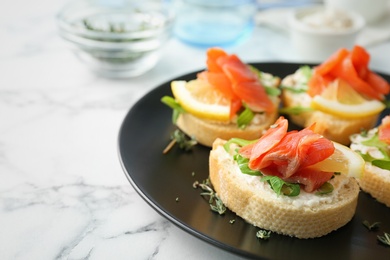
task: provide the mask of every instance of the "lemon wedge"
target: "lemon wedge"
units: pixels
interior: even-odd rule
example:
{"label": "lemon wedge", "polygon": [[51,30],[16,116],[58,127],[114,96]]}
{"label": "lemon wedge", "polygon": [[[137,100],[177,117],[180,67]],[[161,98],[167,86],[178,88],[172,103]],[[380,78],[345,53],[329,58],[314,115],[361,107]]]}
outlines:
{"label": "lemon wedge", "polygon": [[338,80],[334,82],[320,95],[315,96],[311,101],[311,107],[317,110],[340,117],[353,119],[358,118],[375,115],[379,113],[385,109],[385,105],[381,102],[377,100],[368,100],[364,98],[344,81]]}
{"label": "lemon wedge", "polygon": [[335,152],[331,156],[324,160],[310,167],[318,170],[330,172],[339,172],[346,175],[350,177],[359,178],[362,176],[364,170],[365,162],[361,156],[347,147],[338,143],[333,142],[335,148]]}
{"label": "lemon wedge", "polygon": [[353,105],[351,104],[343,104],[336,100],[332,100],[326,99],[324,97],[317,95],[312,99],[311,103],[311,107],[317,110],[337,116],[345,118],[358,118],[375,115],[379,113],[385,109],[385,105],[381,102],[377,100],[372,100],[366,101],[362,103]]}
{"label": "lemon wedge", "polygon": [[197,79],[188,82],[184,81],[171,81],[171,87],[172,91],[175,98],[182,107],[189,113],[197,117],[204,119],[214,120],[221,121],[230,121],[230,101],[222,95],[220,91],[211,86],[205,81]]}

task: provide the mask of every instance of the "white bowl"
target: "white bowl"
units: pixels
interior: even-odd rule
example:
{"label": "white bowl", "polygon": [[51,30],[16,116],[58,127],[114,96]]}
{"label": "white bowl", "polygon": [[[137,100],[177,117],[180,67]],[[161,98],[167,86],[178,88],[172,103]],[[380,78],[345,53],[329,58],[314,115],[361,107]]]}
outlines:
{"label": "white bowl", "polygon": [[[348,49],[352,48],[355,43],[358,33],[364,28],[365,24],[364,18],[360,15],[351,11],[328,9],[322,6],[315,6],[313,7],[307,7],[294,10],[287,19],[291,35],[292,44],[302,59],[309,61],[319,62],[324,60],[339,49],[344,47]],[[314,19],[319,17],[318,16],[324,19]]]}
{"label": "white bowl", "polygon": [[324,4],[329,7],[336,8],[341,8],[346,10],[350,10],[358,13],[362,15],[365,19],[367,23],[373,23],[378,21],[384,17],[389,10],[390,1],[388,0],[334,0],[324,0]]}

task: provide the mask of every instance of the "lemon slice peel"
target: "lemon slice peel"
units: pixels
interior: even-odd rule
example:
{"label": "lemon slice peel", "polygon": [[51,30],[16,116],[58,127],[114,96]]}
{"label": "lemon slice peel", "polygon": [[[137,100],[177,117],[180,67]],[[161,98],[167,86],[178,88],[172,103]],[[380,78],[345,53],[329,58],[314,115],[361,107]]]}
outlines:
{"label": "lemon slice peel", "polygon": [[363,117],[372,116],[378,114],[385,109],[386,105],[377,100],[368,100],[364,102],[357,104],[343,104],[336,100],[330,100],[318,95],[312,99],[311,104],[312,108],[326,113],[345,118],[357,119]]}
{"label": "lemon slice peel", "polygon": [[[197,98],[194,94],[191,88],[195,87],[189,84],[203,84],[200,82],[194,82],[190,83],[185,81],[171,81],[171,89],[175,98],[182,107],[189,113],[199,118],[220,121],[230,121],[230,105],[216,94],[214,90],[210,88],[209,92],[214,91],[212,94],[216,97],[217,101],[213,104],[210,100],[208,103],[201,99]],[[206,95],[208,90],[204,90]]]}

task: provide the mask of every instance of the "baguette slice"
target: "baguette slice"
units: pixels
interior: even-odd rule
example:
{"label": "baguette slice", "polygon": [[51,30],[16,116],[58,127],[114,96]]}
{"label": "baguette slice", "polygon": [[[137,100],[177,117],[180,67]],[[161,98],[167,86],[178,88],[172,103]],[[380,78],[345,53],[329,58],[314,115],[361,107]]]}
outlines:
{"label": "baguette slice", "polygon": [[358,180],[358,182],[362,190],[368,193],[378,201],[384,204],[388,207],[390,207],[390,171],[382,169],[372,165],[372,164],[367,162],[365,166],[365,170],[362,178]]}
{"label": "baguette slice", "polygon": [[[379,118],[379,114],[375,115],[362,117],[354,119],[337,117],[317,110],[301,113],[298,115],[289,115],[289,119],[298,126],[306,127],[316,123],[316,132],[333,141],[346,145],[350,145],[350,135],[361,132],[362,129],[370,129],[375,126]],[[310,107],[311,97],[306,93],[297,93],[283,89],[281,97],[283,106],[287,108],[300,106],[303,107]],[[290,75],[282,80],[282,85],[294,87],[294,86],[290,84],[294,84],[293,75]]]}
{"label": "baguette slice", "polygon": [[355,179],[342,175],[338,175],[330,181],[335,188],[331,194],[321,196],[307,193],[302,190],[300,195],[296,197],[277,196],[275,192],[269,187],[268,183],[260,181],[260,177],[242,174],[233,158],[223,149],[224,140],[217,139],[213,144],[209,162],[210,170],[210,179],[213,186],[219,197],[227,207],[248,222],[260,228],[270,230],[277,233],[304,239],[320,237],[325,235],[343,226],[351,220],[355,213],[358,199],[359,187]]}
{"label": "baguette slice", "polygon": [[274,113],[268,114],[256,115],[256,122],[250,124],[242,129],[238,127],[236,123],[232,122],[228,124],[221,123],[219,122],[201,119],[189,113],[180,114],[176,123],[179,128],[188,135],[193,137],[201,144],[210,147],[217,138],[228,140],[234,137],[249,140],[258,139],[262,135],[263,131],[269,128],[275,121],[278,115],[277,109]]}

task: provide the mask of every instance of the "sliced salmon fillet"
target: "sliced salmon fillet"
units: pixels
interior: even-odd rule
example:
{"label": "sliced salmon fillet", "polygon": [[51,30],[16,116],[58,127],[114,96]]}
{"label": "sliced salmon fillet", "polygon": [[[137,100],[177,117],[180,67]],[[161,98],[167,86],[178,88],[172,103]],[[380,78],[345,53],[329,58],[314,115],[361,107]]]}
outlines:
{"label": "sliced salmon fillet", "polygon": [[288,128],[288,121],[281,115],[276,121],[260,138],[257,142],[248,145],[243,147],[238,152],[243,156],[252,160],[260,158],[271,149],[279,143],[282,138],[286,135]]}
{"label": "sliced salmon fillet", "polygon": [[197,78],[206,80],[209,84],[221,91],[227,98],[232,99],[238,98],[235,93],[234,93],[232,88],[232,84],[229,78],[223,73],[219,72],[203,71],[203,72],[197,74]]}
{"label": "sliced salmon fillet", "polygon": [[370,56],[366,50],[362,47],[357,45],[350,51],[344,48],[341,49],[336,52],[321,64],[314,68],[314,72],[308,83],[308,94],[311,96],[320,95],[324,89],[328,86],[329,83],[337,79],[341,79],[346,82],[359,93],[364,95],[368,98],[383,100],[385,95],[390,92],[390,86],[386,80],[379,75],[371,71],[368,66],[370,60]]}
{"label": "sliced salmon fillet", "polygon": [[321,75],[325,75],[331,71],[332,71],[335,66],[340,63],[341,63],[342,60],[349,55],[349,51],[347,49],[343,48],[340,49],[329,57],[328,59],[321,64],[315,68],[315,73]]}
{"label": "sliced salmon fillet", "polygon": [[378,92],[369,84],[361,78],[359,76],[356,70],[351,58],[344,59],[341,63],[337,64],[331,72],[335,79],[337,78],[342,79],[346,82],[360,94],[364,94],[369,97],[375,99],[379,100],[383,99],[382,94]]}
{"label": "sliced salmon fillet", "polygon": [[223,49],[214,47],[216,48],[209,48],[206,53],[207,56],[206,63],[208,71],[213,72],[222,72],[222,69],[218,63],[219,62],[217,62],[220,57],[224,57],[228,55]]}
{"label": "sliced salmon fillet", "polygon": [[250,109],[256,112],[263,112],[261,111],[271,112],[276,109],[274,103],[270,99],[255,73],[234,54],[220,58],[218,62],[221,66],[225,74],[229,79],[232,84],[232,89],[236,96],[240,98]]}
{"label": "sliced salmon fillet", "polygon": [[277,176],[287,181],[292,181],[301,184],[306,192],[311,192],[317,189],[332,177],[333,173],[320,171],[308,168],[312,165],[324,160],[333,154],[335,149],[333,143],[313,131],[315,124],[300,131],[293,131],[287,132],[288,124],[287,119],[280,117],[272,127],[256,142],[243,147],[239,151],[240,154],[249,159],[248,167],[253,170],[258,170],[267,175]]}
{"label": "sliced salmon fillet", "polygon": [[388,144],[390,144],[390,115],[388,115],[383,118],[379,127],[378,126],[378,130],[379,140],[386,142]]}
{"label": "sliced salmon fillet", "polygon": [[229,55],[223,49],[217,48],[210,48],[207,52],[207,70],[198,74],[198,78],[206,79],[209,83],[211,85],[221,91],[227,98],[231,100],[230,111],[231,118],[240,110],[244,103],[252,110],[256,112],[273,112],[276,108],[274,104],[268,96],[264,88],[260,82],[257,76],[246,64],[242,62],[238,56],[233,54]]}
{"label": "sliced salmon fillet", "polygon": [[309,193],[318,190],[323,184],[331,179],[334,173],[332,172],[328,172],[318,171],[313,169],[307,168],[303,168],[296,174],[286,180],[287,181],[295,183],[300,183],[304,190]]}

